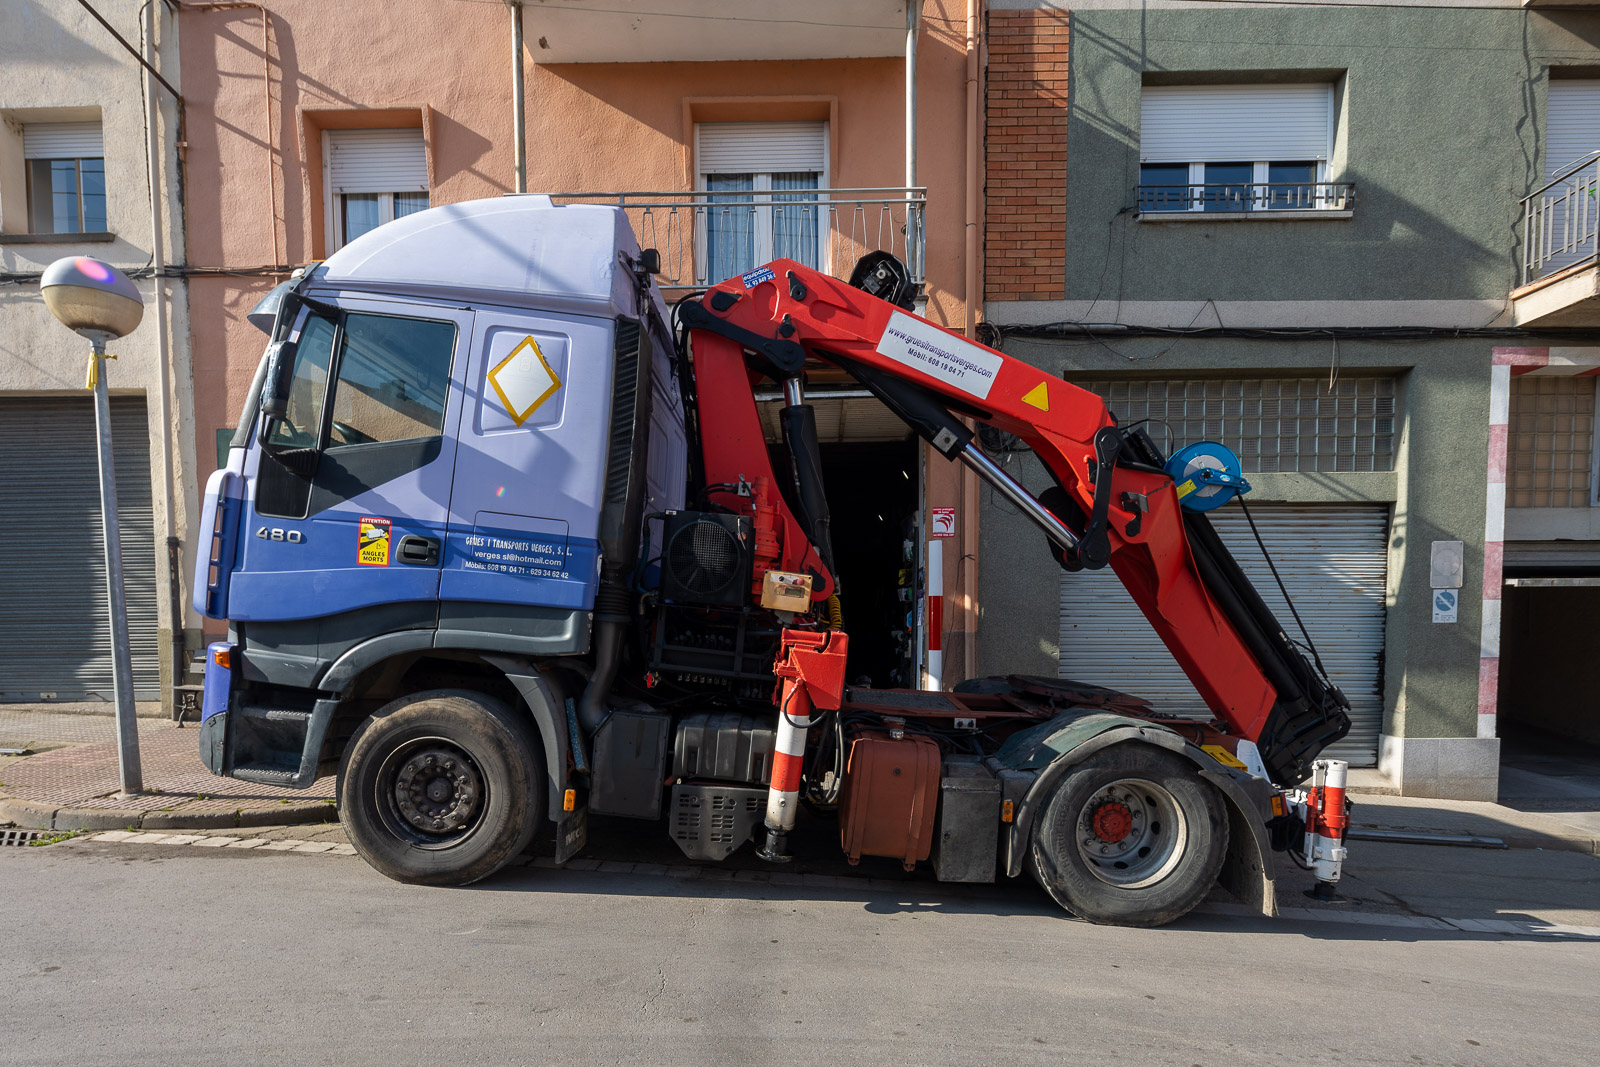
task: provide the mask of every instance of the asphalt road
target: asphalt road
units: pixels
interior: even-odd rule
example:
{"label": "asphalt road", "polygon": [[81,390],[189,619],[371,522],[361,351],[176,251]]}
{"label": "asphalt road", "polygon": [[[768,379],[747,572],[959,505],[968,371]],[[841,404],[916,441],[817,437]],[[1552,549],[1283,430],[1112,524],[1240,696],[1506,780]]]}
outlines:
{"label": "asphalt road", "polygon": [[975,890],[919,883],[822,889],[518,867],[472,889],[421,889],[385,881],[354,857],[78,842],[44,848],[0,849],[0,899],[7,922],[0,962],[0,1064],[477,1064],[1161,1064],[1233,1067],[1243,1064],[1571,1064],[1593,1061],[1593,991],[1600,986],[1600,943],[1202,914],[1153,932],[1094,927],[1058,914],[1029,886]]}

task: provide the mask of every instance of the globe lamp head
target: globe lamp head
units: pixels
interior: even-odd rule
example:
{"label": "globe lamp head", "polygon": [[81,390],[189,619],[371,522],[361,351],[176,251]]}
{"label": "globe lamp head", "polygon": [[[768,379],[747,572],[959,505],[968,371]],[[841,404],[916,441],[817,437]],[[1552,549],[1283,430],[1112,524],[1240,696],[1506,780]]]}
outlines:
{"label": "globe lamp head", "polygon": [[41,291],[48,308],[55,317],[70,329],[98,344],[125,336],[134,330],[142,319],[143,301],[137,287],[122,273],[110,265],[91,257],[73,256],[57,260],[44,271],[41,280]]}

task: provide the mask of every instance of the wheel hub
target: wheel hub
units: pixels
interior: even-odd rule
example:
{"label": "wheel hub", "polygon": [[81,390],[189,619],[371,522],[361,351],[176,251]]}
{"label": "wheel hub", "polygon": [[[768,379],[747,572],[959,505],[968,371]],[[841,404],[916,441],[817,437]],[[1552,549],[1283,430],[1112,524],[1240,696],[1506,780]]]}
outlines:
{"label": "wheel hub", "polygon": [[1117,801],[1107,799],[1094,813],[1092,824],[1095,835],[1102,841],[1110,843],[1120,842],[1128,836],[1133,826],[1133,815],[1127,806]]}
{"label": "wheel hub", "polygon": [[1121,888],[1138,888],[1159,882],[1174,868],[1181,857],[1188,836],[1184,816],[1171,792],[1155,782],[1140,778],[1126,778],[1103,785],[1082,805],[1075,827],[1076,847],[1087,868],[1102,881]]}
{"label": "wheel hub", "polygon": [[470,825],[478,810],[483,793],[481,780],[476,769],[461,752],[442,747],[431,747],[412,753],[397,771],[394,788],[394,796],[401,815],[414,828],[432,834],[448,833],[461,830]]}

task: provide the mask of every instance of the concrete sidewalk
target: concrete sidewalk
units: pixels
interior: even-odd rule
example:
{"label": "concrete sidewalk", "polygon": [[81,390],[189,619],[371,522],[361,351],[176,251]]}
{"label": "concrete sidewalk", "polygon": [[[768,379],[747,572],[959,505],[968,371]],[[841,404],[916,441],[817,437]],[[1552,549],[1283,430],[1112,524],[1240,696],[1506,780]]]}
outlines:
{"label": "concrete sidewalk", "polygon": [[333,818],[334,781],[331,776],[320,779],[308,790],[291,790],[214,776],[201,763],[198,752],[199,731],[191,724],[182,730],[169,720],[141,715],[138,720],[142,774],[146,794],[119,798],[118,750],[112,717],[54,705],[0,706],[0,748],[25,749],[29,755],[0,757],[0,823],[12,822],[24,828],[60,830],[169,829],[205,829],[320,822]]}
{"label": "concrete sidewalk", "polygon": [[1396,832],[1427,833],[1500,838],[1508,847],[1562,850],[1600,856],[1600,813],[1592,811],[1530,811],[1497,803],[1441,800],[1369,792],[1353,775],[1350,798],[1353,803],[1352,828]]}
{"label": "concrete sidewalk", "polygon": [[1594,813],[1555,813],[1522,811],[1499,804],[1483,802],[1448,801],[1392,796],[1353,795],[1354,809],[1352,816],[1353,827],[1379,830],[1493,837],[1503,840],[1508,847],[1561,850],[1600,855],[1600,826],[1595,825]]}

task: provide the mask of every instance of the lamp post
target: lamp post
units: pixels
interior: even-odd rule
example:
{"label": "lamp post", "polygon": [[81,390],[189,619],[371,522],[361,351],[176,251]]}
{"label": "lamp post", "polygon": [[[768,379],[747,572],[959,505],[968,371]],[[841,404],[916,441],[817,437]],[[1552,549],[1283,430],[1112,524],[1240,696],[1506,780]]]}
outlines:
{"label": "lamp post", "polygon": [[98,467],[112,642],[114,695],[119,751],[120,784],[123,796],[140,793],[143,788],[134,703],[105,359],[107,342],[127,335],[141,322],[143,299],[131,281],[114,267],[89,257],[68,257],[53,262],[41,276],[41,291],[48,309],[63,324],[91,342],[88,378],[94,393],[98,444]]}

